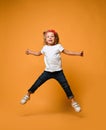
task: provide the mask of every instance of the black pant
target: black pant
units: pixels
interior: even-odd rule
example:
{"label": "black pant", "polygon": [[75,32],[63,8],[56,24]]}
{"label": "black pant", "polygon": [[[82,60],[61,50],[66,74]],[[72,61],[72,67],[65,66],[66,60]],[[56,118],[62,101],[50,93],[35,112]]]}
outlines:
{"label": "black pant", "polygon": [[28,91],[28,92],[33,93],[34,93],[36,89],[49,79],[53,78],[57,80],[60,84],[65,92],[68,98],[73,98],[74,96],[67,81],[63,72],[63,70],[59,71],[53,72],[44,71],[41,75],[40,77],[39,75],[39,77]]}

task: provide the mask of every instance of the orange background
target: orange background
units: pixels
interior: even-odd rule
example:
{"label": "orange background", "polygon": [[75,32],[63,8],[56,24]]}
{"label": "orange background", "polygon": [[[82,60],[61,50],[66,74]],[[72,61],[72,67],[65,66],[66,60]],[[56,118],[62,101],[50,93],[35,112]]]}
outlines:
{"label": "orange background", "polygon": [[[105,55],[106,41],[105,37],[106,33],[106,4],[105,0],[55,0],[51,1],[47,0],[0,0],[0,37],[0,59],[1,57],[0,66],[0,81],[1,85],[0,94],[0,130],[7,130],[9,129],[14,130],[23,130],[21,129],[30,130],[44,130],[69,130],[71,129],[76,130],[80,129],[93,130],[105,130],[106,128],[105,122],[106,118],[106,102],[105,73]],[[39,57],[29,56],[25,55],[25,51],[27,48],[38,51],[42,48],[43,43],[43,39],[42,32],[48,29],[55,29],[59,34],[61,43],[66,49],[74,51],[79,51],[84,50],[85,57],[79,57],[67,56],[62,54],[63,68],[67,78],[75,95],[77,100],[82,107],[82,113],[75,113],[70,106],[70,103],[64,93],[59,84],[54,80],[49,80],[44,84],[31,96],[31,100],[25,105],[20,105],[20,99],[26,94],[27,90],[33,83],[41,73],[44,69],[43,56]]]}

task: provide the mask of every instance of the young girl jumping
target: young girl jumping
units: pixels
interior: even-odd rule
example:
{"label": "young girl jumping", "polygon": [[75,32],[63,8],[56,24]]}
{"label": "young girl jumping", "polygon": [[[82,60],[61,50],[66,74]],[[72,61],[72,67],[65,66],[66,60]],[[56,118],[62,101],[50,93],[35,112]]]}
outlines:
{"label": "young girl jumping", "polygon": [[74,96],[70,87],[66,78],[62,69],[61,57],[61,53],[63,53],[67,55],[78,56],[83,56],[83,51],[79,52],[74,52],[64,49],[62,45],[59,42],[59,38],[58,33],[54,30],[48,30],[44,32],[43,33],[44,37],[44,41],[45,45],[43,47],[41,51],[36,52],[28,49],[26,52],[27,55],[32,54],[30,55],[39,56],[44,55],[44,59],[45,65],[46,66],[44,71],[39,77],[28,91],[28,92],[21,100],[21,104],[25,104],[30,98],[30,95],[34,93],[37,88],[41,86],[43,83],[52,78],[56,79],[60,84],[62,87],[68,98],[69,99],[70,99],[72,107],[73,107],[76,112],[80,112],[81,110],[81,108],[77,102],[75,101]]}

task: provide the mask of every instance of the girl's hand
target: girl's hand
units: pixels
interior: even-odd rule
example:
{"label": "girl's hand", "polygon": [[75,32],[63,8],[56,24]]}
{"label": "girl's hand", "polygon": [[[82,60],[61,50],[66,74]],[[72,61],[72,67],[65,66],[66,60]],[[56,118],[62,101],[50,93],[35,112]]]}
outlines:
{"label": "girl's hand", "polygon": [[80,56],[84,56],[84,52],[82,50],[80,53]]}
{"label": "girl's hand", "polygon": [[32,53],[31,52],[28,48],[25,53],[28,55]]}

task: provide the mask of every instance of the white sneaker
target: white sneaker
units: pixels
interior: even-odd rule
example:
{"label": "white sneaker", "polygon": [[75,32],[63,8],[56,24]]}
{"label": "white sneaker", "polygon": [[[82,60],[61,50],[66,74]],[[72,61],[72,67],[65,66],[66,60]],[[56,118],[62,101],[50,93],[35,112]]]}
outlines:
{"label": "white sneaker", "polygon": [[25,95],[21,100],[22,101],[19,103],[24,104],[31,98],[27,95]]}
{"label": "white sneaker", "polygon": [[76,112],[80,112],[81,110],[81,109],[78,103],[77,102],[74,102],[73,101],[72,106]]}

